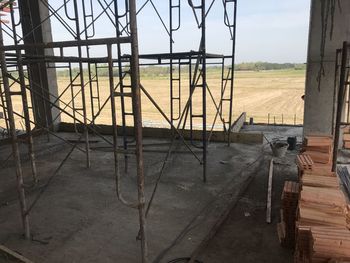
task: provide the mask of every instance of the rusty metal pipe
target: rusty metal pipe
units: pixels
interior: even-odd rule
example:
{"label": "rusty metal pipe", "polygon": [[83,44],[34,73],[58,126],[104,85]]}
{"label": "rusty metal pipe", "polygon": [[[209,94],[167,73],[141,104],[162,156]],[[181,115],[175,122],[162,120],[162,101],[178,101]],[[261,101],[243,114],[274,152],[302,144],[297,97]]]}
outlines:
{"label": "rusty metal pipe", "polygon": [[141,262],[146,263],[147,261],[148,252],[146,230],[145,205],[145,184],[143,160],[143,151],[142,147],[143,143],[142,128],[141,97],[140,83],[139,60],[138,40],[137,29],[136,0],[129,0],[130,23],[131,41],[131,58],[130,63],[131,75],[132,97],[132,102],[134,117],[135,132],[136,148],[136,162],[137,166],[138,188],[139,221],[140,225],[141,247]]}
{"label": "rusty metal pipe", "polygon": [[[26,239],[30,239],[31,236],[30,233],[29,217],[26,213],[27,207],[24,188],[23,187],[23,174],[21,164],[20,155],[17,138],[13,109],[10,92],[9,84],[6,62],[5,54],[3,50],[0,50],[0,56],[1,70],[3,81],[4,89],[8,111],[8,116],[10,129],[10,133],[12,144],[13,157],[15,162],[16,169],[17,185],[17,191],[19,196],[19,200],[21,213],[22,223],[24,231],[24,235]],[[4,47],[2,28],[2,23],[0,23],[0,49]]]}
{"label": "rusty metal pipe", "polygon": [[114,95],[115,91],[114,84],[113,67],[112,54],[112,46],[107,44],[108,64],[109,77],[110,95],[111,106],[112,130],[113,134],[112,135],[113,139],[114,155],[114,168],[116,187],[116,193],[119,200],[125,205],[134,208],[138,208],[138,204],[127,201],[126,201],[121,192],[120,175],[119,163],[118,156],[118,136],[117,132],[116,109],[116,105]]}

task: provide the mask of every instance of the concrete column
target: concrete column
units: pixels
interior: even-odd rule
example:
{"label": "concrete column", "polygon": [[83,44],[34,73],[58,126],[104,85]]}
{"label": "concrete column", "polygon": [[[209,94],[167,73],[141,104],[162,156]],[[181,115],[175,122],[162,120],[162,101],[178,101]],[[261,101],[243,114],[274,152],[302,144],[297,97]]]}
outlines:
{"label": "concrete column", "polygon": [[[322,21],[322,4],[323,0],[311,0],[311,8],[307,66],[305,96],[304,125],[304,134],[332,134],[333,120],[334,82],[336,49],[341,48],[343,41],[350,41],[350,1],[346,0],[339,0],[340,8],[336,4],[334,16],[331,9],[329,11],[327,23],[326,39],[325,43],[323,65],[324,74],[319,81],[318,76],[321,66],[321,55],[322,33],[325,24]],[[329,0],[324,0],[326,8],[328,2],[333,2]],[[332,38],[330,38],[331,28],[333,28],[333,33]],[[325,19],[327,12],[325,8],[323,19]]]}
{"label": "concrete column", "polygon": [[[56,97],[60,96],[59,95],[58,88],[56,71],[55,67],[55,63],[47,63],[46,73],[47,75],[47,87],[50,93]],[[53,41],[51,25],[50,19],[49,19],[42,23],[42,34],[44,43],[52,42]],[[49,16],[49,11],[47,7],[40,0],[39,2],[40,18],[41,22]],[[51,119],[55,119],[59,115],[59,111],[56,107],[51,107]],[[45,55],[54,56],[54,52],[53,49],[45,49]],[[56,128],[61,120],[59,116],[54,122]],[[51,96],[49,101],[53,102],[56,100]],[[58,101],[57,103],[58,107],[59,105]],[[44,0],[47,2],[49,0]]]}
{"label": "concrete column", "polygon": [[[56,96],[58,95],[58,88],[57,83],[56,70],[48,67],[50,64],[42,63],[29,64],[28,69],[31,79],[36,84],[31,87],[36,91],[32,93],[32,100],[34,108],[34,116],[35,122],[39,124],[39,128],[42,126],[46,127],[52,124],[54,119],[58,112],[56,108],[50,107],[49,103],[44,101],[42,97],[53,102],[55,99],[48,94],[50,93]],[[36,0],[27,1],[23,0],[19,2],[21,14],[23,35],[26,36],[23,43],[43,43],[52,41],[52,36],[50,19],[47,19],[44,23],[40,22],[44,20],[49,16],[49,11],[45,5],[41,1]],[[53,50],[46,49],[45,51],[40,49],[35,50],[31,49],[26,51],[26,54],[33,55],[53,55]],[[60,117],[55,122],[55,127],[60,121]],[[52,62],[50,66],[53,66]]]}

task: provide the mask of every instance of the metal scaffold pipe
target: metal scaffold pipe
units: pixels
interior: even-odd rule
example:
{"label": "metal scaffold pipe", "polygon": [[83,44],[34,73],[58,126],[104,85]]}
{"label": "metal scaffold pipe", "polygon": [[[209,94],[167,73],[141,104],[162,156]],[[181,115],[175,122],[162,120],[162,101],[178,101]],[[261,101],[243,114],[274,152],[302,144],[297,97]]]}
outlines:
{"label": "metal scaffold pipe", "polygon": [[139,63],[139,57],[138,42],[137,27],[136,4],[135,0],[129,0],[130,16],[130,21],[131,43],[131,59],[130,63],[131,75],[132,97],[132,102],[134,117],[136,148],[136,152],[138,187],[138,192],[140,232],[141,241],[142,261],[143,263],[147,262],[148,251],[146,233],[145,203],[145,180],[144,176],[143,153],[142,144],[143,146],[142,125],[141,102],[140,80]]}
{"label": "metal scaffold pipe", "polygon": [[[3,50],[0,50],[0,56],[1,70],[3,81],[4,91],[6,100],[8,117],[12,147],[14,162],[15,162],[17,183],[17,191],[19,196],[19,200],[21,213],[22,223],[24,231],[24,235],[26,239],[30,239],[30,232],[29,217],[26,213],[27,207],[24,188],[23,181],[23,171],[22,171],[20,155],[16,131],[12,102],[11,98],[9,80],[7,76],[8,74],[7,70],[5,54]],[[2,28],[2,24],[0,21],[0,48],[4,47],[3,33]]]}

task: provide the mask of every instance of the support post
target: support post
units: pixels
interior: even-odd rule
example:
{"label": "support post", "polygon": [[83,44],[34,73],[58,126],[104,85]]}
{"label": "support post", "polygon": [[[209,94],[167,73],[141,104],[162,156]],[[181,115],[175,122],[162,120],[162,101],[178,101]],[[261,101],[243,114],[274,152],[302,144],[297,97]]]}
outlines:
{"label": "support post", "polygon": [[201,13],[202,21],[201,25],[202,29],[202,40],[201,38],[202,44],[201,43],[202,51],[201,49],[202,55],[202,89],[202,103],[203,125],[203,132],[202,136],[203,144],[203,181],[206,182],[207,180],[207,134],[206,127],[207,119],[206,121],[207,116],[206,111],[206,88],[207,84],[206,77],[206,7],[205,0],[202,0],[201,7]]}
{"label": "support post", "polygon": [[[85,91],[84,78],[84,71],[83,64],[81,61],[79,62],[80,82],[81,87],[82,103],[83,113],[84,131],[86,154],[86,164],[87,168],[90,168],[90,151],[89,142],[88,125],[87,120],[86,99]],[[76,28],[76,34],[77,34],[76,38],[78,42],[81,40],[80,32],[79,19],[78,7],[77,0],[74,0],[74,9]],[[82,58],[82,48],[79,44],[78,49],[78,56],[80,60]]]}
{"label": "support post", "polygon": [[132,98],[132,102],[134,117],[134,123],[136,146],[136,160],[138,184],[138,205],[139,213],[140,231],[141,243],[142,259],[142,263],[146,263],[147,261],[148,250],[147,246],[146,229],[145,206],[145,181],[144,177],[143,156],[143,146],[141,104],[140,78],[139,65],[139,57],[138,42],[137,27],[136,4],[136,0],[129,0],[130,14],[130,20],[131,42],[131,58],[130,62],[131,74]]}
{"label": "support post", "polygon": [[[16,50],[17,62],[19,80],[20,84],[22,104],[23,108],[23,114],[25,122],[25,129],[27,134],[29,159],[31,164],[32,174],[33,180],[35,184],[38,181],[34,150],[34,143],[32,134],[30,118],[28,102],[26,86],[25,79],[23,64],[22,54],[20,50]],[[13,29],[13,37],[15,45],[18,43],[17,39],[17,35],[15,23],[14,12],[13,6],[11,3],[11,22],[13,26],[12,31]]]}
{"label": "support post", "polygon": [[342,55],[341,69],[340,74],[340,79],[338,92],[337,109],[336,121],[335,126],[334,137],[333,158],[333,162],[332,171],[336,171],[337,163],[338,148],[339,144],[340,130],[340,126],[342,118],[343,107],[346,88],[346,74],[347,66],[348,46],[347,42],[343,42]]}
{"label": "support post", "polygon": [[3,81],[5,95],[7,106],[8,117],[10,129],[10,134],[12,145],[13,156],[15,164],[16,169],[17,185],[17,191],[19,196],[19,200],[23,227],[24,231],[24,235],[27,240],[31,239],[30,238],[30,232],[29,217],[26,213],[27,208],[24,188],[23,187],[23,174],[21,164],[20,155],[17,138],[13,108],[11,99],[10,88],[9,84],[7,67],[6,63],[5,52],[1,49],[4,45],[3,38],[2,24],[0,22],[0,58],[1,70]]}

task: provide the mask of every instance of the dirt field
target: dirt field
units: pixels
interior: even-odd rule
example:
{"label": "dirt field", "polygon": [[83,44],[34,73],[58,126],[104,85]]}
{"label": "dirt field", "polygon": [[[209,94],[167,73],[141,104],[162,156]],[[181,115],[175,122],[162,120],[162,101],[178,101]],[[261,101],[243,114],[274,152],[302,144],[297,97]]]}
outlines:
{"label": "dirt field", "polygon": [[303,124],[304,103],[301,97],[304,93],[305,85],[305,71],[301,70],[282,70],[280,71],[246,72],[238,72],[236,75],[236,85],[234,99],[235,110],[234,111],[236,117],[239,112],[246,111],[248,116],[253,117],[255,122],[261,122],[266,123],[268,120],[268,115],[270,112],[270,123],[273,122],[274,116],[278,124],[282,123],[282,113],[283,115],[284,123],[294,124],[294,118],[296,115],[296,124]]}
{"label": "dirt field", "polygon": [[[303,120],[303,102],[301,97],[304,93],[305,71],[301,70],[279,70],[277,71],[243,72],[236,72],[234,95],[234,118],[238,117],[243,111],[247,112],[247,117],[253,117],[255,123],[267,123],[269,113],[270,115],[270,123],[282,124],[282,114],[283,116],[283,123],[294,124],[302,124]],[[169,80],[165,78],[159,78],[153,79],[148,77],[141,80],[142,84],[165,112],[168,116],[170,111],[169,86]],[[165,126],[168,124],[144,95],[142,97],[142,109],[144,126]],[[208,76],[208,84],[218,106],[220,95],[220,73],[211,72]],[[209,93],[207,95],[207,103],[208,129],[212,124],[217,111]],[[110,100],[100,114],[95,123],[104,124],[111,124],[110,111]],[[193,96],[193,114],[201,114],[202,97],[200,87]],[[100,94],[101,104],[108,99],[109,89],[107,78],[100,78]],[[182,80],[182,108],[185,106],[188,95],[188,86],[189,80],[184,76]],[[60,93],[69,85],[69,80],[65,78],[59,78],[58,82]],[[62,100],[66,103],[71,101],[72,95],[69,90],[62,95]],[[15,111],[22,113],[20,100],[14,97],[14,103]],[[89,121],[91,121],[91,107],[89,91],[87,93],[87,100]],[[67,122],[72,122],[72,118],[65,114],[61,114],[61,120]],[[75,101],[77,109],[81,101],[81,94],[77,94]],[[227,119],[228,108],[228,104],[224,104],[224,118]],[[222,125],[218,117],[215,127],[220,129]],[[201,124],[201,119],[193,120],[199,128]],[[70,108],[61,103],[61,107],[72,113]],[[17,123],[18,129],[21,129],[23,125],[18,118]],[[129,112],[131,103],[127,98],[127,109]],[[82,112],[81,111],[75,114],[80,120]],[[132,119],[128,118],[127,123],[132,125]],[[117,112],[119,114],[118,123],[120,123],[120,107]],[[79,90],[76,86],[75,94]],[[120,100],[116,99],[118,106]],[[98,109],[95,106],[95,113]],[[117,83],[117,77],[114,82]],[[179,111],[175,111],[177,115]],[[3,122],[0,126],[4,126]]]}

